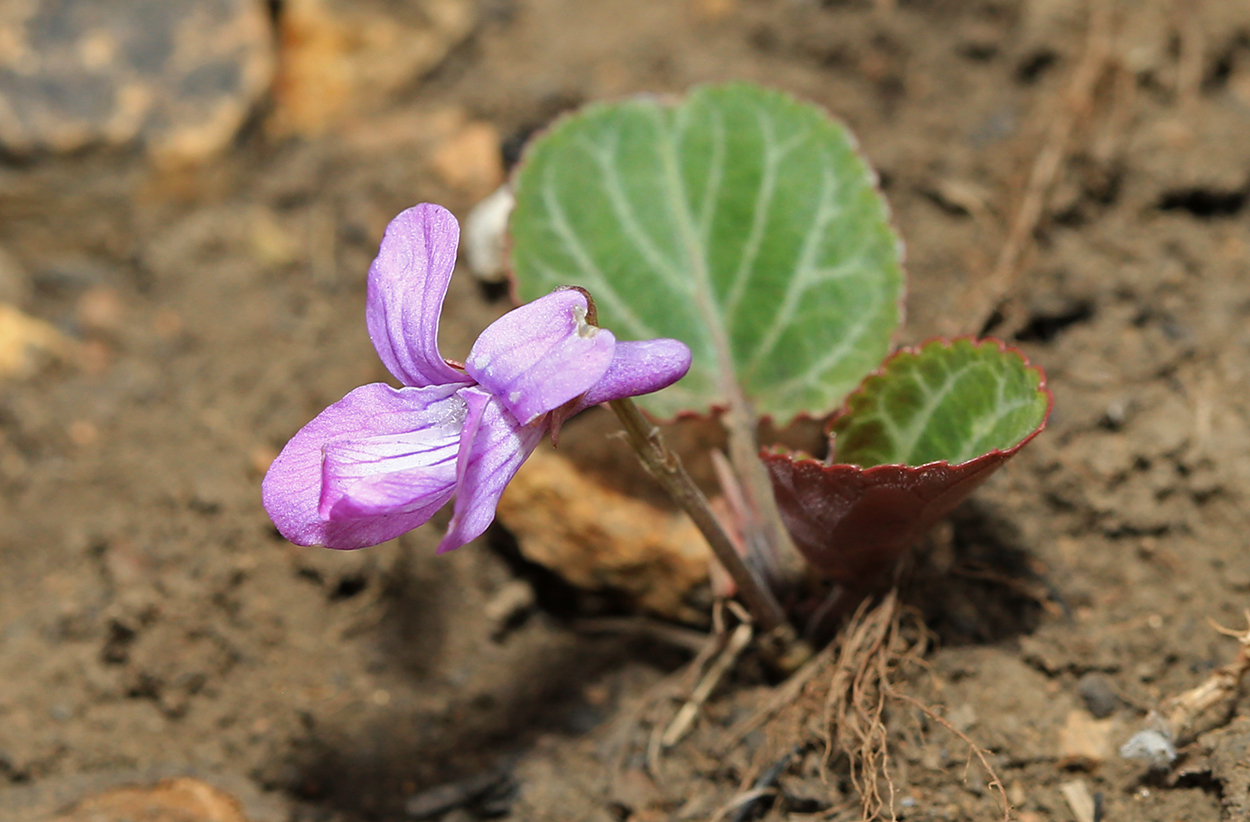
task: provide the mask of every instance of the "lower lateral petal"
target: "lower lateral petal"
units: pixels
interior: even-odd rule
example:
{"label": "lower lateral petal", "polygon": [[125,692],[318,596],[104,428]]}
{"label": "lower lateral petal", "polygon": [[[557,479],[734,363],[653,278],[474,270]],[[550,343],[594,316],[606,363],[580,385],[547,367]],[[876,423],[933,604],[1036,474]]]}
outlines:
{"label": "lower lateral petal", "polygon": [[453,516],[447,532],[437,550],[443,553],[457,548],[482,534],[494,519],[497,503],[505,487],[540,441],[548,428],[544,421],[524,426],[490,393],[477,388],[470,388],[459,391],[468,408],[457,466],[457,482]]}
{"label": "lower lateral petal", "polygon": [[454,458],[465,413],[465,403],[456,396],[457,385],[396,389],[381,383],[359,387],[321,413],[295,435],[272,464],[261,487],[265,507],[281,534],[294,543],[348,550],[378,544],[421,525],[451,498],[455,482]]}

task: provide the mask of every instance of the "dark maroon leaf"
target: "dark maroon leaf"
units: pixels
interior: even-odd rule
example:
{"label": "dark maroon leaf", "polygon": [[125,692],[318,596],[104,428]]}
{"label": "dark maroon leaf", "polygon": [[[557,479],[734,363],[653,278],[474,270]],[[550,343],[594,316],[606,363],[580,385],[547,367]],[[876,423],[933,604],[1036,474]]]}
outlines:
{"label": "dark maroon leaf", "polygon": [[[918,349],[905,349],[890,359],[880,371],[869,377],[831,424],[831,431],[855,431],[856,421],[848,416],[862,412],[869,420],[891,415],[880,398],[915,395],[916,391],[891,391],[892,379],[916,380],[918,364],[945,357],[984,360],[990,351],[1003,358],[1003,369],[1031,371],[1032,377],[1021,385],[1037,393],[1039,416],[1026,428],[1004,434],[1011,439],[982,454],[955,464],[940,459],[919,466],[880,464],[865,468],[857,465],[831,464],[776,449],[761,454],[770,473],[781,514],[798,548],[811,563],[839,583],[866,587],[894,565],[902,554],[1044,428],[1053,401],[1042,373],[1018,352],[995,341],[988,343],[936,341]],[[969,430],[982,431],[994,404],[981,403],[984,413],[960,420],[959,408],[978,405],[952,395],[951,404],[932,414],[947,434],[963,425]],[[992,396],[1003,397],[995,380],[987,379],[979,390],[996,392]],[[963,447],[966,437],[948,436],[952,448]],[[930,383],[932,396],[945,396]]]}

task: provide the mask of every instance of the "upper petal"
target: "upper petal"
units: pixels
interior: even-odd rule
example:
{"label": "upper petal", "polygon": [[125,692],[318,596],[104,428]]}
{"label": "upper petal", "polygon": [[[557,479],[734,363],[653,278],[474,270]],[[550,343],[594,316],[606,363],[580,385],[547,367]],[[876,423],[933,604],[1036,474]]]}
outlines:
{"label": "upper petal", "polygon": [[495,397],[478,387],[461,389],[459,395],[467,404],[468,411],[463,431],[457,467],[457,485],[453,516],[446,535],[440,543],[437,552],[442,553],[457,548],[482,534],[494,519],[497,503],[504,489],[524,461],[539,443],[546,429],[545,423],[521,425]]}
{"label": "upper petal", "polygon": [[572,414],[597,404],[657,391],[679,381],[687,372],[691,364],[691,352],[685,344],[675,339],[659,338],[645,341],[626,341],[618,342],[609,368],[599,381],[595,383],[577,403]]}
{"label": "upper petal", "polygon": [[459,224],[445,208],[431,204],[422,204],[403,211],[388,225],[377,256],[369,269],[367,292],[366,319],[370,338],[387,369],[405,385],[418,387],[471,381],[466,375],[449,366],[439,354],[437,340],[440,312],[455,263],[459,237]]}
{"label": "upper petal", "polygon": [[520,423],[526,424],[586,392],[602,378],[612,361],[616,343],[613,333],[586,323],[587,301],[582,292],[562,289],[513,310],[489,326],[476,341],[465,363],[466,373],[496,396]]}
{"label": "upper petal", "polygon": [[352,549],[380,543],[421,525],[451,498],[455,482],[455,459],[466,409],[454,386],[398,389],[379,383],[356,388],[301,429],[272,463],[261,487],[265,508],[283,536],[297,544]]}

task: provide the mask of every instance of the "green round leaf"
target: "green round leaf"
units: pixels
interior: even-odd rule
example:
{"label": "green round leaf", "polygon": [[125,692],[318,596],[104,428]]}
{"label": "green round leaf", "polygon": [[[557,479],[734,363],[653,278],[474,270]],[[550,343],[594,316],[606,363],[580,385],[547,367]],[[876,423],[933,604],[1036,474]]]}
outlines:
{"label": "green round leaf", "polygon": [[917,350],[903,350],[887,361],[880,373],[871,376],[848,401],[846,409],[831,425],[836,462],[867,467],[886,464],[917,466],[942,461],[957,465],[997,450],[1008,451],[1041,427],[1049,413],[1050,399],[1041,371],[1029,364],[1020,353],[992,340],[957,339],[930,343]]}
{"label": "green round leaf", "polygon": [[690,374],[679,384],[643,400],[650,411],[663,416],[727,405],[735,382],[760,412],[785,421],[799,414],[821,415],[837,405],[882,360],[900,318],[899,305],[903,287],[899,243],[888,221],[888,209],[848,131],[816,107],[747,83],[699,88],[675,105],[650,96],[592,106],[558,124],[531,146],[516,180],[517,205],[511,220],[511,263],[520,299],[532,300],[560,285],[581,285],[595,297],[601,324],[626,340],[673,336],[690,345],[694,358]]}

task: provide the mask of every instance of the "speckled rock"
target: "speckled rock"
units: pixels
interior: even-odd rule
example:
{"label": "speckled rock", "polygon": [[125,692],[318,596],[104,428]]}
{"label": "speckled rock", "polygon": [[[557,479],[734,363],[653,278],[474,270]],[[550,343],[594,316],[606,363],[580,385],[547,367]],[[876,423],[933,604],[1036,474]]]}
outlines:
{"label": "speckled rock", "polygon": [[72,151],[91,146],[142,143],[157,160],[176,164],[200,161],[225,148],[272,81],[274,58],[268,12],[260,0],[38,0],[4,0],[0,5],[0,148],[15,155]]}
{"label": "speckled rock", "polygon": [[206,783],[192,778],[178,778],[151,786],[122,787],[86,799],[67,814],[58,817],[51,822],[70,822],[74,820],[87,820],[103,822],[161,822],[166,819],[181,822],[249,822],[236,799]]}

